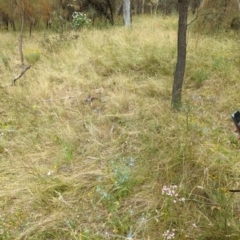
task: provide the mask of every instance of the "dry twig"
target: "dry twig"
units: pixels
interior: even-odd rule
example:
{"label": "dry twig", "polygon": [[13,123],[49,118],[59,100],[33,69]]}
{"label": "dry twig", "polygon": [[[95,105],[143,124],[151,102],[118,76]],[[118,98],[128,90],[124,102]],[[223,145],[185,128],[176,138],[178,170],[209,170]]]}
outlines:
{"label": "dry twig", "polygon": [[22,77],[25,72],[29,69],[30,69],[31,65],[29,65],[25,67],[19,75],[12,80],[12,85],[15,85],[16,80],[17,80]]}

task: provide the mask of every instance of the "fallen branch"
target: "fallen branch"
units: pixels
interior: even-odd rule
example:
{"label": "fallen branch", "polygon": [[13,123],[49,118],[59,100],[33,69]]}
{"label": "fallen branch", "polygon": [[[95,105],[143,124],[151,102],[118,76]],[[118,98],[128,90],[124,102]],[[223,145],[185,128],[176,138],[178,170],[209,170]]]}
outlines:
{"label": "fallen branch", "polygon": [[16,81],[17,80],[22,77],[25,72],[29,69],[30,69],[31,65],[29,65],[25,67],[19,75],[12,80],[12,85],[15,85]]}
{"label": "fallen branch", "polygon": [[227,190],[230,192],[235,193],[239,193],[240,191],[240,190]]}

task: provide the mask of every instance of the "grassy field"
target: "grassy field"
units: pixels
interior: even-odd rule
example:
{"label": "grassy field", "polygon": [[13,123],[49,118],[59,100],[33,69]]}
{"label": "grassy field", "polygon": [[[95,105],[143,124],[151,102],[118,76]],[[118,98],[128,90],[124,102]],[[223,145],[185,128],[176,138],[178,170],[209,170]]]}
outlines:
{"label": "grassy field", "polygon": [[18,33],[1,31],[0,48],[0,99],[0,239],[22,239],[35,240],[52,239],[61,240],[76,239],[81,240],[120,239],[133,240],[180,239],[205,240],[240,239],[240,216],[239,193],[229,193],[228,189],[240,189],[240,146],[229,115],[234,111],[240,109],[239,36],[231,31],[210,36],[192,32],[190,27],[188,34],[188,51],[183,93],[183,107],[179,113],[171,110],[171,94],[176,55],[177,17],[134,17],[132,28],[116,27],[101,29],[84,29],[79,32],[64,32],[63,36],[48,31],[42,32],[34,32],[31,38],[26,31],[23,41],[23,51],[26,64],[31,64],[31,68],[16,82],[16,86],[10,86],[12,80],[21,72],[20,59],[18,51]]}

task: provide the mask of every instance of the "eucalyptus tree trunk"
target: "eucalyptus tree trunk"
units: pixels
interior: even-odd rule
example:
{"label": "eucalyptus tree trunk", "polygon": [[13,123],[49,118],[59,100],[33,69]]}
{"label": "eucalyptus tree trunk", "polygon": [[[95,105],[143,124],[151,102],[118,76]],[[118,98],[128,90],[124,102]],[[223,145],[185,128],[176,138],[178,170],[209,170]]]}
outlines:
{"label": "eucalyptus tree trunk", "polygon": [[154,16],[156,17],[158,7],[159,3],[159,0],[157,0],[155,1],[155,5]]}
{"label": "eucalyptus tree trunk", "polygon": [[240,12],[240,0],[237,0],[237,2],[239,10]]}
{"label": "eucalyptus tree trunk", "polygon": [[123,0],[123,21],[125,26],[130,26],[131,24],[131,1],[129,0]]}
{"label": "eucalyptus tree trunk", "polygon": [[145,0],[142,0],[141,10],[141,14],[144,14],[144,10]]}
{"label": "eucalyptus tree trunk", "polygon": [[110,0],[107,0],[107,2],[110,12],[110,19],[109,20],[112,25],[114,25],[114,21],[113,12],[112,4],[111,4]]}
{"label": "eucalyptus tree trunk", "polygon": [[177,62],[174,75],[174,79],[172,91],[172,107],[175,109],[179,109],[181,105],[181,97],[183,81],[185,72],[186,58],[186,50],[187,46],[186,42],[187,30],[187,22],[188,12],[189,0],[178,0],[179,17],[178,24],[178,30],[177,51]]}
{"label": "eucalyptus tree trunk", "polygon": [[17,3],[19,8],[20,8],[21,16],[21,29],[19,39],[19,51],[21,62],[22,67],[24,67],[24,58],[22,48],[22,40],[23,36],[24,24],[24,16],[25,8],[23,0],[20,0],[15,2]]}

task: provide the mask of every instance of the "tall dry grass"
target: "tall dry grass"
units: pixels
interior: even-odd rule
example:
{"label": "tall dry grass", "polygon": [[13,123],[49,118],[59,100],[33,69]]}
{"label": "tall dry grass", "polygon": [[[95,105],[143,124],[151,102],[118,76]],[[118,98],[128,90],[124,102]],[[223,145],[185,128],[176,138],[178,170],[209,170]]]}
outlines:
{"label": "tall dry grass", "polygon": [[18,49],[17,33],[2,32],[0,63],[1,82],[0,95],[0,168],[1,173],[0,206],[0,239],[239,239],[239,217],[238,194],[229,194],[228,189],[239,189],[239,143],[233,129],[230,114],[239,107],[239,55],[239,41],[235,34],[210,36],[188,33],[188,54],[183,96],[183,108],[179,113],[173,112],[170,107],[172,85],[176,54],[177,16],[165,17],[159,16],[155,18],[147,17],[135,18],[132,28],[115,27],[101,30],[94,29],[82,30],[76,39],[76,33],[65,32],[63,38],[50,32],[37,32],[30,38],[25,35],[23,49],[25,60],[33,65],[18,82],[16,86],[7,86],[20,71]]}

